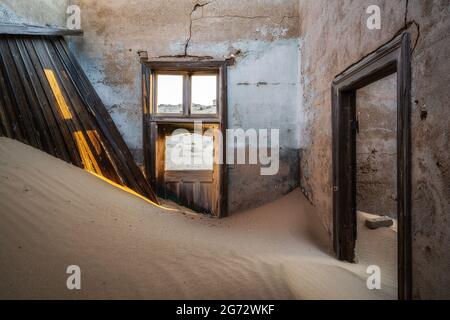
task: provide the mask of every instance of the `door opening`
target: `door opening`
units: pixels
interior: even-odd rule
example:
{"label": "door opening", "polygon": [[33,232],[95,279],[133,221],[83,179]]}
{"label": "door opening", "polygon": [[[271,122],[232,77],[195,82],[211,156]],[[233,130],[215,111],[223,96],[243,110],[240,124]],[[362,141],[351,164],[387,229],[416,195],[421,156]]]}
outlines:
{"label": "door opening", "polygon": [[408,33],[403,33],[336,77],[332,86],[333,188],[333,227],[334,249],[339,259],[354,262],[356,257],[355,252],[358,236],[358,216],[357,212],[363,205],[370,209],[369,205],[362,200],[361,187],[362,179],[366,178],[360,171],[358,177],[358,165],[362,164],[361,157],[359,163],[357,153],[357,141],[363,138],[357,134],[362,119],[358,119],[357,112],[357,101],[358,91],[387,77],[394,77],[396,89],[396,102],[395,121],[396,125],[395,170],[391,175],[396,176],[394,202],[385,200],[391,204],[389,208],[377,208],[378,212],[391,210],[392,206],[396,207],[395,213],[397,220],[397,267],[398,299],[411,299],[412,268],[411,255],[411,223],[410,134],[411,77],[410,72],[410,38]]}
{"label": "door opening", "polygon": [[194,125],[172,123],[170,124],[159,124],[158,129],[158,137],[155,150],[156,164],[155,174],[157,178],[156,189],[159,196],[173,201],[199,212],[213,215],[218,209],[219,189],[217,184],[220,180],[220,169],[214,160],[218,155],[219,150],[217,133],[218,125],[203,125],[200,134],[194,131]]}
{"label": "door opening", "polygon": [[397,124],[397,74],[395,73],[357,90],[356,95],[355,123],[356,181],[357,234],[355,248],[355,260],[368,266],[378,266],[382,274],[382,285],[384,290],[395,296],[398,289],[397,274],[398,265],[397,252]]}

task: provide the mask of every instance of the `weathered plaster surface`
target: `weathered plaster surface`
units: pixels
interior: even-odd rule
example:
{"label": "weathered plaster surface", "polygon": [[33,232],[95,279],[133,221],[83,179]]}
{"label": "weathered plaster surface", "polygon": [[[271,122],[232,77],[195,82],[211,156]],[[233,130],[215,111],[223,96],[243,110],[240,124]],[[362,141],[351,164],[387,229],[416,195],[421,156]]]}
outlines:
{"label": "weathered plaster surface", "polygon": [[298,186],[298,126],[299,121],[298,102],[299,79],[298,74],[298,39],[284,39],[271,41],[247,41],[234,43],[245,54],[238,59],[238,63],[229,69],[228,94],[229,116],[228,122],[229,128],[256,129],[274,129],[279,130],[280,144],[280,164],[279,173],[274,176],[261,176],[259,166],[245,165],[229,165],[229,178],[230,182],[229,205],[232,212],[244,208],[253,207],[256,200],[260,204],[262,200],[269,202],[286,193]]}
{"label": "weathered plaster surface", "polygon": [[397,74],[393,74],[356,91],[356,111],[359,124],[359,128],[356,138],[357,182],[357,209],[364,212],[379,215],[386,215],[397,219]]}
{"label": "weathered plaster surface", "polygon": [[[329,231],[331,243],[332,217],[331,141],[331,101],[330,86],[334,77],[348,67],[389,40],[401,29],[407,27],[411,33],[413,45],[418,37],[412,56],[412,103],[412,167],[413,270],[414,274],[413,285],[415,298],[450,298],[450,275],[447,271],[450,266],[450,177],[449,124],[450,114],[449,103],[450,64],[447,59],[450,49],[450,7],[447,0],[423,1],[389,1],[373,0],[353,1],[299,0],[300,20],[300,36],[302,63],[301,77],[304,91],[301,106],[304,120],[301,129],[301,164],[301,186],[311,201],[319,210],[323,224]],[[382,30],[368,30],[366,26],[366,8],[373,4],[379,4],[382,14]]]}
{"label": "weathered plaster surface", "polygon": [[0,0],[0,22],[7,23],[23,23],[54,26],[61,27],[65,27],[66,23],[65,15],[69,0],[32,0],[34,1],[26,0]]}
{"label": "weathered plaster surface", "polygon": [[236,55],[236,64],[229,69],[228,92],[228,109],[229,127],[280,129],[281,151],[280,170],[278,175],[261,177],[258,165],[233,165],[229,167],[229,207],[231,212],[259,205],[272,200],[298,186],[298,137],[299,115],[298,102],[299,98],[298,19],[298,0],[272,1],[258,1],[257,5],[252,1],[224,0],[201,1],[185,0],[170,1],[118,0],[113,1],[101,0],[95,1],[75,0],[70,2],[81,7],[82,27],[85,31],[84,38],[72,39],[71,47],[109,110],[115,122],[138,162],[142,162],[142,125],[140,69],[137,53],[140,49],[147,50],[150,57],[170,57],[182,55],[195,56],[211,56],[218,59]]}

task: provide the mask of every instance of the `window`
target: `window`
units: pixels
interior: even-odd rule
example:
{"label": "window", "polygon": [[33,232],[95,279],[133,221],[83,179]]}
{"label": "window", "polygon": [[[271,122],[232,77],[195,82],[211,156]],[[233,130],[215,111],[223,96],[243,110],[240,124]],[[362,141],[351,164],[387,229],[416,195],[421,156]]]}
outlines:
{"label": "window", "polygon": [[157,100],[157,113],[177,114],[181,114],[183,111],[183,76],[179,75],[169,75],[157,74],[157,92],[156,96]]}
{"label": "window", "polygon": [[177,133],[175,132],[165,137],[165,145],[166,143],[165,152],[165,171],[183,171],[206,170],[213,171],[213,136],[202,135],[195,133],[185,132]]}
{"label": "window", "polygon": [[191,77],[191,114],[215,114],[217,111],[217,75],[195,75]]}
{"label": "window", "polygon": [[221,217],[227,214],[227,168],[221,160],[226,159],[225,136],[227,121],[227,67],[232,64],[233,60],[171,61],[152,61],[141,59],[142,67],[142,85],[143,135],[145,170],[146,176],[154,187],[160,197],[170,199],[191,209]]}
{"label": "window", "polygon": [[180,72],[182,71],[169,74],[157,73],[155,77],[156,87],[155,97],[156,113],[161,115],[184,116],[196,115],[199,116],[205,115],[212,116],[217,115],[218,108],[217,104],[218,98],[218,74],[210,72]]}

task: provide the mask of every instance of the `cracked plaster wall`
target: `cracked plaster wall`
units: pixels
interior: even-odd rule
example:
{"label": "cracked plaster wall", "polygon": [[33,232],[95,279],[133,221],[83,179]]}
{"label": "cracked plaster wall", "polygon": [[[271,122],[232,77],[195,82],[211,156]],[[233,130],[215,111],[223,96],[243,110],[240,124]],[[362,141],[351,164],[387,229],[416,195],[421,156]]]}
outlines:
{"label": "cracked plaster wall", "polygon": [[267,0],[256,1],[224,0],[201,1],[185,0],[157,0],[153,1],[135,0],[96,1],[74,0],[70,2],[81,7],[81,24],[85,33],[82,38],[72,38],[70,45],[109,111],[138,163],[142,162],[142,146],[140,66],[137,51],[141,49],[148,51],[149,57],[200,56],[210,56],[220,59],[236,54],[236,64],[228,69],[228,124],[230,128],[280,129],[281,148],[279,173],[274,176],[260,176],[259,165],[229,165],[229,208],[231,212],[257,206],[275,199],[298,186],[299,109],[298,104],[300,88],[299,81],[298,0],[271,1]]}
{"label": "cracked plaster wall", "polygon": [[[415,47],[412,58],[412,202],[413,240],[413,294],[415,298],[450,298],[450,275],[447,271],[450,266],[450,178],[449,123],[450,115],[449,102],[450,64],[448,58],[450,50],[450,8],[448,0],[403,1],[366,0],[356,1],[299,0],[300,39],[302,63],[301,67],[302,99],[300,104],[303,122],[300,131],[301,142],[300,165],[301,188],[318,210],[321,219],[332,240],[331,111],[331,99],[330,88],[333,78],[348,67],[392,38],[400,30],[408,26]],[[370,31],[366,27],[366,8],[374,3],[380,6],[382,15],[382,29]]]}

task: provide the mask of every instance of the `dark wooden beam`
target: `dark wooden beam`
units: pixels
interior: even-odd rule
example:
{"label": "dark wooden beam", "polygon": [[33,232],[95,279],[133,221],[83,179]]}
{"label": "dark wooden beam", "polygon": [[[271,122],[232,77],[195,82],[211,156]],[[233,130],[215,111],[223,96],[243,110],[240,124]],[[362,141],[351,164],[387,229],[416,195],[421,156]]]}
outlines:
{"label": "dark wooden beam", "polygon": [[225,65],[225,66],[234,65],[234,59],[227,59],[225,60],[154,60],[140,61],[144,64],[151,69],[161,71],[190,71],[213,70],[218,70]]}
{"label": "dark wooden beam", "polygon": [[24,24],[8,24],[0,23],[0,34],[5,35],[32,35],[55,36],[83,36],[83,30],[75,30],[59,28],[32,25]]}

